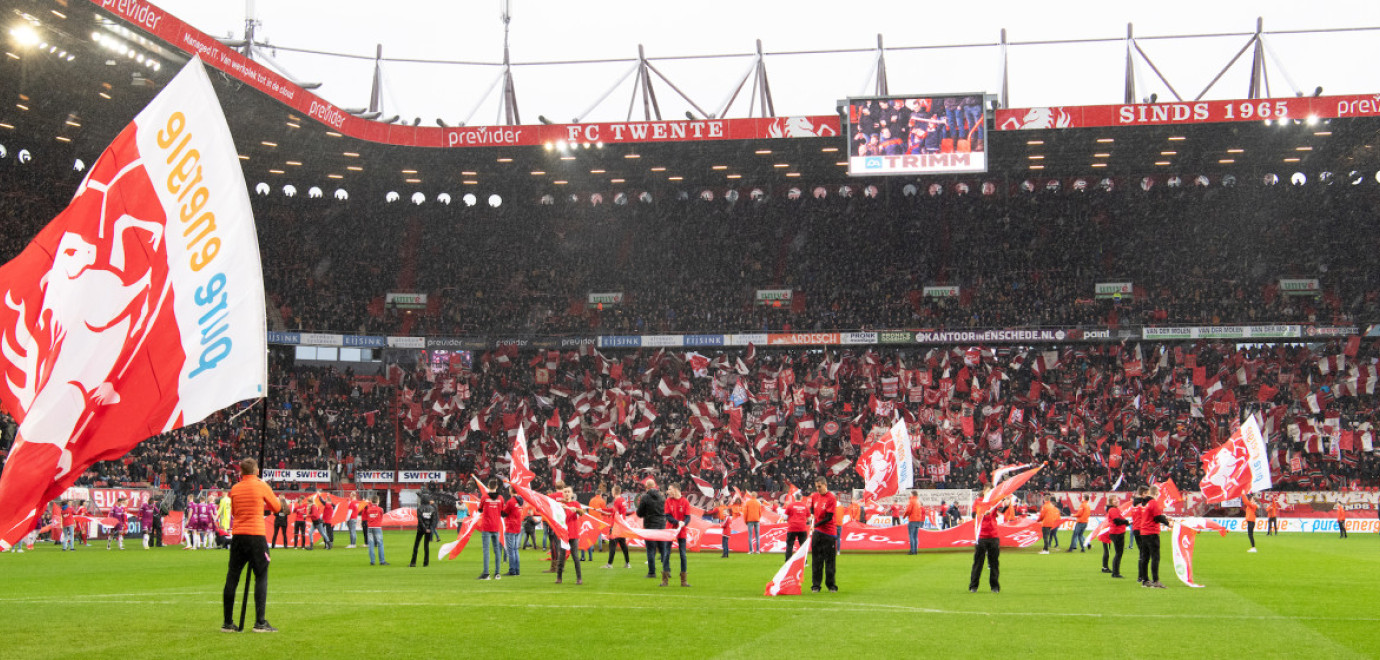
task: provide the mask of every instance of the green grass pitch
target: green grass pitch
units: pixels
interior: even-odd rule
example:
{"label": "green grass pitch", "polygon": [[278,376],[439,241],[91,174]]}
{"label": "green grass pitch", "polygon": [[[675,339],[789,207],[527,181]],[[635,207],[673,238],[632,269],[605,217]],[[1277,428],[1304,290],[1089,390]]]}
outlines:
{"label": "green grass pitch", "polygon": [[1134,553],[1127,552],[1126,580],[1112,580],[1100,572],[1100,552],[1039,555],[1035,548],[1002,552],[1002,594],[965,590],[972,553],[930,551],[917,556],[844,553],[838,560],[839,593],[770,598],[760,595],[782,559],[779,555],[690,555],[690,589],[645,579],[645,553],[633,550],[633,569],[601,569],[602,561],[584,563],[585,585],[554,585],[540,552],[524,551],[522,577],[480,582],[479,538],[456,561],[409,569],[412,533],[386,533],[389,567],[370,567],[363,547],[329,551],[276,550],[271,564],[268,619],[282,631],[276,635],[219,633],[225,551],[142,550],[136,539],[125,552],[106,551],[103,543],[65,554],[49,543],[30,553],[0,555],[0,620],[5,658],[59,657],[320,658],[357,657],[611,658],[1044,657],[1266,658],[1271,657],[1380,657],[1380,538],[1358,535],[1346,540],[1319,534],[1257,537],[1260,552],[1248,555],[1244,535],[1199,535],[1195,572],[1204,589],[1190,589],[1176,579],[1167,553],[1160,568],[1167,590],[1142,589],[1134,582]]}

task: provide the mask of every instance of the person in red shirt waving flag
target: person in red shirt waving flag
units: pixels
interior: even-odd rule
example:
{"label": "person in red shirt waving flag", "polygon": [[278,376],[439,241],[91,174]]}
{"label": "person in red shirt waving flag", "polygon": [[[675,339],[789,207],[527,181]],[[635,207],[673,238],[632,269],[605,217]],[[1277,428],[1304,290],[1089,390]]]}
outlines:
{"label": "person in red shirt waving flag", "polygon": [[1144,587],[1165,589],[1159,578],[1160,548],[1160,525],[1170,525],[1171,523],[1165,515],[1163,507],[1157,497],[1159,493],[1158,486],[1152,486],[1148,490],[1146,499],[1138,521],[1139,543],[1141,548],[1139,572],[1149,580],[1141,583]]}
{"label": "person in red shirt waving flag", "polygon": [[[502,537],[504,528],[503,517],[504,500],[498,491],[497,479],[491,479],[487,488],[480,484],[482,492],[478,514],[480,518],[479,528],[481,535],[484,560],[483,565],[483,572],[478,580],[501,579],[499,572],[503,547]],[[492,574],[490,570],[490,561],[491,552],[494,564]]]}
{"label": "person in red shirt waving flag", "polygon": [[977,593],[985,560],[989,570],[989,585],[993,593],[1000,593],[999,572],[1000,538],[997,525],[999,513],[1003,507],[1004,499],[989,503],[987,499],[991,492],[990,488],[984,492],[984,498],[976,503],[974,514],[977,520],[978,534],[970,576],[969,593]]}
{"label": "person in red shirt waving flag", "polygon": [[784,512],[787,522],[784,561],[789,561],[793,555],[796,547],[804,545],[807,539],[809,511],[809,507],[806,501],[797,498],[789,494],[783,496],[783,504]]}
{"label": "person in red shirt waving flag", "polygon": [[815,523],[811,537],[812,593],[820,592],[822,578],[830,593],[837,592],[838,588],[835,580],[836,548],[838,537],[841,531],[835,519],[837,507],[837,497],[829,491],[826,479],[822,476],[815,479],[816,491],[810,498],[810,513]]}

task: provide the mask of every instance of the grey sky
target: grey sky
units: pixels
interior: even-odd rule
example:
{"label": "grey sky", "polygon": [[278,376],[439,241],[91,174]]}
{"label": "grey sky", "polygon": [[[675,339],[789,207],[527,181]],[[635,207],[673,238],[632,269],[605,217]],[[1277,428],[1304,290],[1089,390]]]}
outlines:
{"label": "grey sky", "polygon": [[[1260,15],[1267,31],[1380,26],[1380,3],[1356,1],[1291,1],[1033,2],[956,3],[874,0],[864,3],[803,1],[513,0],[511,45],[514,62],[635,57],[640,42],[655,65],[706,110],[717,112],[750,63],[746,58],[655,61],[659,57],[751,52],[758,37],[767,51],[873,48],[879,31],[889,47],[995,43],[1003,26],[1012,41],[1124,37],[1128,20],[1139,37],[1252,31]],[[499,62],[503,53],[499,0],[453,2],[332,0],[258,1],[259,34],[276,45],[370,56],[381,42],[386,57]],[[1019,46],[1009,50],[1011,106],[1120,103],[1123,94],[1124,42],[1094,44]],[[498,124],[498,93],[480,100],[500,70],[493,66],[407,64],[385,63],[385,113],[455,122],[479,107],[469,124]],[[1370,65],[1380,54],[1380,32],[1352,32],[1317,35],[1271,35],[1266,39],[1299,89],[1309,94],[1320,84],[1328,94],[1376,92]],[[836,99],[870,91],[871,53],[767,56],[767,64],[777,115],[829,114]],[[631,67],[631,63],[523,67],[514,70],[522,121],[534,124],[538,113],[563,123],[581,114]],[[999,91],[999,52],[996,47],[888,52],[891,93]],[[1243,35],[1208,39],[1141,41],[1141,46],[1183,97],[1194,98],[1247,41]],[[373,61],[278,52],[277,60],[297,78],[324,82],[318,94],[346,108],[367,105]],[[246,7],[241,1],[160,0],[160,6],[212,36],[242,35]],[[1249,51],[1206,98],[1244,98],[1248,81]],[[622,120],[628,115],[631,79],[583,120]],[[657,81],[663,116],[679,119],[690,106]],[[1273,59],[1268,61],[1272,96],[1293,95]],[[1144,84],[1139,95],[1172,96],[1143,65]],[[748,99],[744,94],[727,114],[745,117]]]}

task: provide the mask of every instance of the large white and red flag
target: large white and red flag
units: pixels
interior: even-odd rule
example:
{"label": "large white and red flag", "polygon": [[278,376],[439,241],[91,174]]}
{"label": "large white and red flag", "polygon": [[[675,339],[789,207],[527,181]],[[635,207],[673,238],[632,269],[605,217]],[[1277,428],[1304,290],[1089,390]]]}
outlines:
{"label": "large white and red flag", "polygon": [[691,480],[706,498],[713,498],[715,494],[714,488],[705,480],[695,475],[691,475]]}
{"label": "large white and red flag", "polygon": [[807,537],[805,541],[780,568],[771,581],[767,583],[764,592],[765,596],[792,595],[801,595],[804,568],[807,563],[811,544],[811,539]]}
{"label": "large white and red flag", "polygon": [[648,541],[657,541],[672,542],[676,540],[681,526],[667,529],[655,530],[634,526],[622,516],[615,514],[613,525],[609,533],[610,538],[633,538]]}
{"label": "large white and red flag", "polygon": [[998,502],[1013,494],[1045,465],[1041,464],[1018,473],[1012,476],[1006,476],[1010,470],[1005,468],[994,471],[994,486],[987,496],[982,499],[980,503],[989,504]]}
{"label": "large white and red flag", "polygon": [[524,486],[529,486],[536,476],[530,468],[529,454],[525,432],[520,423],[510,451],[510,458],[509,481]]}
{"label": "large white and red flag", "polygon": [[516,483],[509,484],[513,491],[536,510],[559,540],[563,548],[569,549],[568,541],[569,535],[566,524],[565,505],[546,495],[532,490],[527,486]]}
{"label": "large white and red flag", "polygon": [[471,515],[466,518],[459,528],[456,539],[441,546],[438,552],[438,559],[452,560],[458,557],[466,546],[482,517],[471,512]]}
{"label": "large white and red flag", "polygon": [[195,57],[109,145],[89,170],[69,206],[35,237],[20,255],[0,268],[0,404],[20,425],[0,480],[0,550],[7,549],[27,532],[42,503],[59,496],[94,462],[121,457],[145,438],[200,421],[221,408],[264,395],[267,380],[266,331],[262,274],[252,213],[236,149],[203,65]]}
{"label": "large white and red flag", "polygon": [[1208,503],[1220,502],[1236,498],[1247,492],[1257,492],[1271,488],[1272,484],[1269,462],[1264,439],[1256,416],[1251,416],[1231,437],[1226,443],[1202,455],[1204,475],[1200,482],[1200,489]]}
{"label": "large white and red flag", "polygon": [[902,490],[912,488],[914,481],[914,471],[908,430],[903,420],[898,420],[881,438],[865,447],[859,455],[855,469],[864,478],[866,499],[874,500],[891,496]]}
{"label": "large white and red flag", "polygon": [[1176,575],[1185,584],[1190,587],[1200,588],[1205,586],[1194,582],[1193,566],[1193,555],[1196,537],[1197,533],[1203,531],[1217,531],[1221,536],[1226,537],[1226,529],[1219,524],[1208,521],[1202,521],[1197,524],[1191,521],[1174,521],[1171,534],[1173,563]]}

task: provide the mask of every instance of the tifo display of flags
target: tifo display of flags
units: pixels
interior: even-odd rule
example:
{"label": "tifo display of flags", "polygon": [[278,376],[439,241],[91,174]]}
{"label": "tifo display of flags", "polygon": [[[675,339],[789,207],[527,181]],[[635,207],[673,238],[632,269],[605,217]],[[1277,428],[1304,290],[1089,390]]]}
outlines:
{"label": "tifo display of flags", "polygon": [[266,328],[262,271],[252,214],[236,148],[202,63],[195,57],[109,145],[90,169],[70,204],[12,261],[0,267],[0,404],[20,426],[0,480],[0,550],[8,549],[28,531],[42,504],[59,496],[94,462],[121,457],[145,438],[203,420],[217,410],[243,400],[264,396],[267,380]]}
{"label": "tifo display of flags", "polygon": [[782,565],[773,578],[765,587],[764,595],[768,596],[791,595],[801,595],[804,567],[806,566],[811,544],[811,539],[807,537],[786,563]]}
{"label": "tifo display of flags", "polygon": [[706,481],[695,475],[691,475],[692,481],[705,497],[713,498],[715,494],[714,488]]}
{"label": "tifo display of flags", "polygon": [[441,546],[438,551],[438,559],[452,560],[458,557],[466,546],[481,517],[477,515],[471,515],[465,519],[458,531],[456,540],[447,543]]}
{"label": "tifo display of flags", "polygon": [[860,454],[855,469],[864,478],[866,497],[872,500],[888,497],[913,486],[914,474],[910,440],[905,422],[899,419],[881,438],[865,447]]}
{"label": "tifo display of flags", "polygon": [[1236,498],[1247,492],[1256,492],[1269,489],[1272,485],[1269,463],[1265,443],[1256,416],[1251,416],[1231,437],[1228,442],[1202,455],[1204,474],[1199,487],[1209,504]]}
{"label": "tifo display of flags", "polygon": [[1201,526],[1197,526],[1181,521],[1174,521],[1171,534],[1173,562],[1176,576],[1189,587],[1200,588],[1205,586],[1194,582],[1193,567],[1193,553],[1196,536],[1199,531],[1218,531],[1221,536],[1225,537],[1227,532],[1221,525],[1207,521]]}

